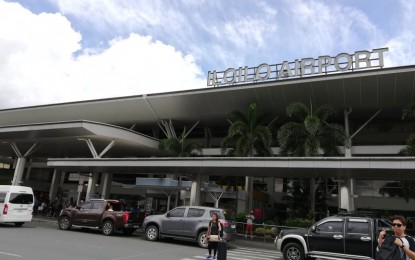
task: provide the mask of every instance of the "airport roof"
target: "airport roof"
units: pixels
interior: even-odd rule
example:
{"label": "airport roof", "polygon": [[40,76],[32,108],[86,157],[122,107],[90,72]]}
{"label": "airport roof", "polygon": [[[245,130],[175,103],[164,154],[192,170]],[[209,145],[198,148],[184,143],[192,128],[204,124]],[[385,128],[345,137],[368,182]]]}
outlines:
{"label": "airport roof", "polygon": [[[367,70],[273,81],[166,93],[64,103],[8,109],[0,110],[0,157],[16,156],[10,143],[15,142],[24,151],[30,149],[34,143],[41,143],[35,152],[42,157],[56,158],[63,157],[91,157],[91,150],[78,139],[89,138],[97,146],[98,154],[116,139],[116,145],[108,151],[108,156],[116,158],[123,157],[148,157],[161,155],[157,149],[158,140],[128,129],[134,124],[150,131],[163,119],[171,119],[177,121],[191,123],[199,121],[201,126],[229,126],[226,114],[235,109],[245,111],[249,103],[257,102],[260,112],[266,112],[283,117],[287,105],[295,101],[300,101],[306,104],[312,102],[314,106],[330,104],[341,111],[346,108],[353,108],[349,118],[365,121],[378,111],[383,110],[377,117],[400,119],[401,109],[415,100],[415,66],[410,66]],[[339,113],[339,120],[343,120],[343,113]]]}

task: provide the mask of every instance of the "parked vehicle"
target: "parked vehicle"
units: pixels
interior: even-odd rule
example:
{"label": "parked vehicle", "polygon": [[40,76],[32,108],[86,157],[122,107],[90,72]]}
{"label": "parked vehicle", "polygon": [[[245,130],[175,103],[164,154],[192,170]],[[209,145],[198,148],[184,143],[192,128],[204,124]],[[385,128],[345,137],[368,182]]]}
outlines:
{"label": "parked vehicle", "polygon": [[164,214],[147,216],[144,221],[142,228],[145,232],[145,237],[147,240],[154,241],[163,238],[172,238],[192,241],[197,242],[200,247],[206,248],[207,244],[205,240],[209,222],[213,213],[217,213],[224,228],[223,237],[229,241],[236,238],[236,228],[234,222],[225,219],[224,210],[216,208],[196,206],[184,206],[175,208]]}
{"label": "parked vehicle", "polygon": [[274,243],[278,250],[282,252],[284,260],[303,260],[309,257],[323,259],[330,259],[371,260],[375,259],[377,248],[377,238],[381,230],[387,230],[391,229],[391,224],[388,220],[367,216],[360,216],[355,214],[347,215],[348,214],[328,217],[323,219],[307,229],[288,229],[282,230],[275,240]]}
{"label": "parked vehicle", "polygon": [[14,223],[18,227],[22,226],[25,222],[29,222],[32,220],[32,216],[34,203],[33,189],[29,187],[19,186],[4,185],[0,185],[0,223]]}
{"label": "parked vehicle", "polygon": [[79,206],[72,208],[67,208],[62,210],[59,216],[58,221],[59,228],[62,230],[68,230],[74,227],[97,229],[101,229],[104,235],[112,235],[116,231],[121,231],[125,234],[131,234],[141,226],[145,217],[145,213],[141,211],[137,212],[126,212],[121,209],[121,203],[116,200],[109,200],[95,199],[86,202]]}

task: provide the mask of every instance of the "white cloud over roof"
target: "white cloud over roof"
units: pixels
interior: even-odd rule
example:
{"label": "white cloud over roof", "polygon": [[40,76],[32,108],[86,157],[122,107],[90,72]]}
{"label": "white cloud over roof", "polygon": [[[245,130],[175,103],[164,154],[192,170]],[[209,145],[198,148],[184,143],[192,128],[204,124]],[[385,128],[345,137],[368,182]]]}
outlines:
{"label": "white cloud over roof", "polygon": [[131,0],[115,1],[93,0],[89,1],[53,0],[40,2],[36,0],[0,0],[0,90],[5,97],[0,108],[16,107],[60,102],[164,92],[206,87],[206,74],[208,70],[224,70],[229,67],[256,66],[262,63],[273,64],[297,59],[379,48],[390,47],[385,57],[386,66],[410,65],[415,63],[415,3],[402,0],[389,7],[387,1],[380,1],[376,4],[356,1],[340,2],[310,0],[252,1],[247,2],[214,0],[204,1],[141,1]]}
{"label": "white cloud over roof", "polygon": [[3,108],[92,99],[162,92],[167,92],[173,89],[183,89],[200,88],[206,85],[200,69],[191,55],[186,55],[177,50],[172,46],[154,40],[149,36],[142,36],[132,33],[128,37],[113,39],[105,49],[82,49],[80,42],[82,36],[72,28],[70,23],[66,17],[60,14],[50,14],[42,13],[38,15],[32,13],[17,4],[0,1],[0,88],[4,97],[0,106]]}

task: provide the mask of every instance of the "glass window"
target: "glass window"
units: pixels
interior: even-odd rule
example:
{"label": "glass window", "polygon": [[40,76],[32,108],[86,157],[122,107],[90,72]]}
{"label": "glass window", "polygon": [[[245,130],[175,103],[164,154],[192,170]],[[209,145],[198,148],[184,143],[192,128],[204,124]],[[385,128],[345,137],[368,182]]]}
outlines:
{"label": "glass window", "polygon": [[92,203],[90,202],[86,202],[79,207],[84,210],[89,209],[93,208],[92,207]]}
{"label": "glass window", "polygon": [[103,202],[94,202],[93,207],[91,208],[96,209],[102,209],[103,207]]}
{"label": "glass window", "polygon": [[369,234],[369,223],[367,222],[349,222],[348,225],[347,231],[348,233],[361,234]]}
{"label": "glass window", "polygon": [[377,233],[383,230],[391,230],[391,224],[389,220],[383,219],[378,219],[377,222],[377,229],[376,231]]}
{"label": "glass window", "polygon": [[327,221],[329,222],[322,223],[321,225],[317,226],[318,231],[323,232],[342,232],[342,230],[343,222],[337,221],[338,222],[331,221]]}
{"label": "glass window", "polygon": [[178,208],[171,210],[169,213],[170,217],[182,217],[184,216],[185,208]]}
{"label": "glass window", "polygon": [[9,202],[12,204],[32,204],[33,202],[33,196],[32,194],[18,193],[11,193],[10,196]]}
{"label": "glass window", "polygon": [[0,203],[4,203],[5,198],[7,193],[0,193]]}
{"label": "glass window", "polygon": [[205,211],[206,210],[201,209],[191,208],[189,208],[188,212],[187,217],[202,217],[204,215]]}

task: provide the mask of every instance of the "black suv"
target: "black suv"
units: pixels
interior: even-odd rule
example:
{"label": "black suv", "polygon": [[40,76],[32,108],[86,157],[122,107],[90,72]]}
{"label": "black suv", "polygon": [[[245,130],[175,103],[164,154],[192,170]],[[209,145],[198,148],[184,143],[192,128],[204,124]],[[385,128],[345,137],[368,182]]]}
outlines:
{"label": "black suv", "polygon": [[369,216],[349,215],[345,214],[341,215],[331,216],[323,219],[316,223],[308,229],[288,229],[282,230],[275,240],[274,243],[278,250],[282,252],[284,260],[304,260],[305,258],[312,257],[323,259],[354,259],[371,260],[375,259],[377,247],[377,236],[381,230],[391,230],[391,223],[387,220]]}

